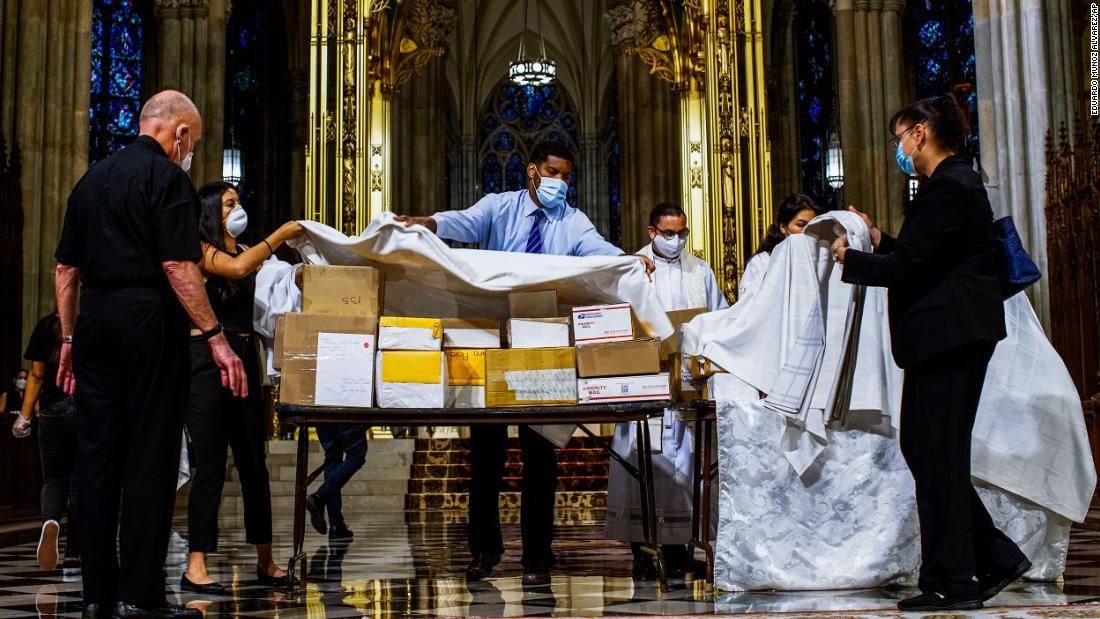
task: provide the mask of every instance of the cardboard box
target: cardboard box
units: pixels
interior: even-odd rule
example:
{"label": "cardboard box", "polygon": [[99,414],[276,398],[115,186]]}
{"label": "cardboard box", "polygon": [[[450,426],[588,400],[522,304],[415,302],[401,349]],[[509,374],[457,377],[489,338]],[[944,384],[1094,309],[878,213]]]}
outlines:
{"label": "cardboard box", "polygon": [[501,325],[498,320],[489,318],[443,318],[442,322],[443,334],[442,348],[475,349],[501,348]]}
{"label": "cardboard box", "polygon": [[718,366],[708,359],[701,357],[687,357],[690,362],[689,366],[691,376],[696,380],[700,380],[708,378],[714,374],[726,372],[719,366]]}
{"label": "cardboard box", "polygon": [[579,346],[599,342],[631,340],[634,336],[632,312],[629,303],[573,308],[572,313],[575,343]]}
{"label": "cardboard box", "polygon": [[445,406],[446,364],[442,351],[409,351],[379,350],[378,355],[376,382],[378,406],[382,408],[441,408]]}
{"label": "cardboard box", "polygon": [[583,378],[578,380],[578,404],[584,404],[611,402],[629,402],[663,400],[671,399],[669,377],[667,372],[652,375],[596,378]]}
{"label": "cardboard box", "polygon": [[511,318],[549,318],[558,316],[558,303],[556,290],[542,290],[544,291],[514,292],[508,294],[510,313]]}
{"label": "cardboard box", "polygon": [[314,406],[318,333],[375,334],[377,330],[377,320],[374,316],[323,314],[289,313],[284,316],[282,343],[282,375],[280,381],[280,402]]}
{"label": "cardboard box", "polygon": [[283,349],[283,337],[285,329],[285,324],[286,320],[284,315],[276,318],[275,331],[274,335],[273,356],[272,365],[274,369],[278,370],[282,367]]}
{"label": "cardboard box", "polygon": [[556,348],[487,350],[485,354],[486,370],[486,407],[519,407],[576,404],[575,348],[570,347]]}
{"label": "cardboard box", "polygon": [[442,320],[437,318],[422,318],[383,316],[379,318],[378,339],[379,350],[438,351],[442,349]]}
{"label": "cardboard box", "polygon": [[302,300],[302,312],[367,316],[376,317],[381,314],[383,285],[381,272],[372,267],[356,266],[305,265],[303,269]]}
{"label": "cardboard box", "polygon": [[577,372],[579,377],[584,378],[611,377],[655,374],[660,373],[659,340],[652,339],[617,342],[604,342],[577,347]]}
{"label": "cardboard box", "polygon": [[708,311],[706,308],[690,308],[692,309],[676,310],[667,312],[668,317],[673,326],[674,330],[673,335],[662,342],[660,352],[661,359],[667,359],[672,355],[680,352],[682,327],[689,322],[695,317]]}
{"label": "cardboard box", "polygon": [[510,319],[507,324],[509,347],[514,349],[527,348],[545,348],[568,347],[571,343],[570,339],[569,318],[542,318]]}
{"label": "cardboard box", "polygon": [[[691,373],[690,356],[675,354],[670,357],[670,383],[673,402],[689,402],[700,399],[704,399],[704,392],[703,383],[694,379]],[[679,380],[674,379],[679,376]]]}
{"label": "cardboard box", "polygon": [[473,349],[452,349],[444,352],[446,359],[448,384],[459,386],[485,386],[485,350]]}

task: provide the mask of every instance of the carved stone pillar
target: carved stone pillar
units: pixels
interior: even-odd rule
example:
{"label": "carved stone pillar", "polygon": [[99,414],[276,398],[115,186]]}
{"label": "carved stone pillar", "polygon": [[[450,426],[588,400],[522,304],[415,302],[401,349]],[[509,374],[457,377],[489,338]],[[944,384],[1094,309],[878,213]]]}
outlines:
{"label": "carved stone pillar", "polygon": [[460,140],[457,164],[458,172],[452,180],[452,204],[448,207],[454,210],[464,209],[474,204],[481,196],[481,185],[478,162],[478,141],[476,135],[463,135]]}
{"label": "carved stone pillar", "polygon": [[220,180],[222,172],[224,120],[224,94],[226,51],[225,45],[228,11],[227,0],[155,0],[154,8],[159,28],[159,53],[157,90],[177,89],[189,96],[197,106],[203,118],[203,138],[197,148],[190,175],[197,187],[211,180]]}
{"label": "carved stone pillar", "polygon": [[392,208],[395,213],[419,216],[425,216],[449,208],[445,201],[444,173],[445,169],[446,112],[445,101],[440,92],[440,84],[445,82],[443,63],[435,62],[426,64],[422,74],[413,78],[395,94],[393,105],[393,153],[391,162],[393,178],[392,192]]}
{"label": "carved stone pillar", "polygon": [[579,141],[579,164],[582,168],[578,172],[582,180],[580,186],[582,195],[578,196],[578,207],[585,212],[601,234],[608,238],[610,219],[606,171],[606,167],[601,160],[599,142],[594,134],[584,134]]}
{"label": "carved stone pillar", "polygon": [[[883,40],[882,55],[882,80],[884,113],[882,131],[888,130],[886,123],[905,104],[902,86],[902,77],[905,73],[903,65],[901,14],[904,6],[904,0],[884,0],[880,20]],[[903,199],[907,186],[905,177],[897,172],[893,153],[881,142],[877,146],[880,152],[879,161],[885,165],[885,197],[889,224],[883,220],[882,225],[893,231],[898,230],[904,217],[902,210]]]}
{"label": "carved stone pillar", "polygon": [[845,173],[844,184],[844,197],[846,202],[866,206],[863,196],[866,180],[862,174],[862,155],[860,146],[860,111],[857,101],[862,95],[862,83],[858,75],[856,58],[859,53],[855,41],[855,12],[852,0],[837,0],[834,6],[834,14],[836,27],[835,48],[835,63],[837,78],[837,111],[842,139],[842,156]]}
{"label": "carved stone pillar", "polygon": [[60,234],[68,194],[88,166],[88,115],[90,84],[90,54],[91,0],[78,0],[71,2],[44,2],[40,0],[9,0],[0,5],[0,28],[3,44],[0,56],[0,129],[10,147],[19,146],[22,154],[21,185],[24,217],[23,240],[23,297],[22,332],[25,341],[38,318],[54,309],[53,279],[55,263],[53,256]]}

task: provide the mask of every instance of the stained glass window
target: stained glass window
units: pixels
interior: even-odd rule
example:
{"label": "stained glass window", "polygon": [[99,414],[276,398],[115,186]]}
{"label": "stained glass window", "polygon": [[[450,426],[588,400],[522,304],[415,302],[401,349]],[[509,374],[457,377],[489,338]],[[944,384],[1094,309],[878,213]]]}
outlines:
{"label": "stained glass window", "polygon": [[622,239],[621,228],[621,145],[618,132],[619,100],[619,94],[617,86],[617,79],[613,78],[608,92],[603,125],[604,141],[606,152],[606,167],[608,183],[609,227],[608,239],[614,246],[621,246]]}
{"label": "stained glass window", "polygon": [[89,162],[93,163],[119,150],[137,136],[143,79],[142,67],[143,57],[143,18],[134,5],[134,0],[94,0],[92,11],[91,38],[91,72],[89,122]]}
{"label": "stained glass window", "polygon": [[[570,101],[558,84],[520,86],[504,80],[487,104],[482,115],[481,128],[480,174],[483,194],[522,189],[526,183],[526,169],[530,151],[542,140],[555,140],[565,143],[577,155],[576,113]],[[575,165],[566,200],[572,206],[576,205],[577,170]]]}
{"label": "stained glass window", "polygon": [[226,48],[227,52],[225,94],[225,122],[223,138],[224,149],[237,149],[240,154],[240,179],[237,183],[237,190],[254,226],[249,228],[260,231],[266,223],[261,220],[265,214],[259,199],[261,156],[264,143],[263,124],[258,120],[265,117],[262,105],[264,47],[263,32],[268,2],[264,0],[235,0],[226,31]]}
{"label": "stained glass window", "polygon": [[795,18],[795,33],[797,38],[796,67],[797,91],[797,111],[799,122],[800,168],[803,192],[813,198],[825,208],[836,208],[836,191],[826,181],[826,154],[829,147],[830,132],[834,126],[834,94],[833,31],[831,10],[824,1],[800,3]]}
{"label": "stained glass window", "polygon": [[[917,0],[909,4],[907,19],[911,32],[916,95],[920,99],[948,94],[955,87],[962,84],[976,85],[972,0]],[[978,120],[977,95],[974,88],[970,88],[967,97],[972,133],[967,154],[978,157]]]}

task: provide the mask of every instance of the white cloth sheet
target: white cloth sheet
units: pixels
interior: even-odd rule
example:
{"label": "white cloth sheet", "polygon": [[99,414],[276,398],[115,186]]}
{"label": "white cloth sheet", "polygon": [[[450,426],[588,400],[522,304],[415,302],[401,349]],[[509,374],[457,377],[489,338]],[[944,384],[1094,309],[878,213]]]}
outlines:
{"label": "white cloth sheet", "polygon": [[[698,317],[685,329],[684,352],[707,357],[731,374],[716,381],[736,380],[741,391],[719,400],[720,516],[717,584],[728,589],[780,588],[785,589],[874,586],[910,577],[907,554],[917,551],[900,524],[916,518],[910,480],[896,443],[902,374],[890,356],[885,289],[860,289],[838,281],[839,269],[821,260],[839,226],[858,243],[865,242],[867,229],[849,213],[831,213],[814,220],[802,236],[791,236],[776,248],[758,290],[728,310]],[[1057,576],[1064,565],[1070,520],[1083,519],[1096,482],[1079,400],[1062,362],[1047,341],[1023,294],[1005,302],[1009,337],[998,345],[988,375],[973,436],[972,472],[980,493],[996,518],[1036,565],[1028,576],[1045,580]],[[849,527],[874,544],[835,543]],[[737,540],[773,539],[777,545],[769,550]]]}

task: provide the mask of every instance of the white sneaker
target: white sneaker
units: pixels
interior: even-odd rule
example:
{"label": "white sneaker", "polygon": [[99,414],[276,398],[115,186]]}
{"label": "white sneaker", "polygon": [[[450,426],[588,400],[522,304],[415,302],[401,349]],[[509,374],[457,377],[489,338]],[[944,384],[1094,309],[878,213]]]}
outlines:
{"label": "white sneaker", "polygon": [[47,520],[42,526],[40,538],[37,550],[37,555],[39,567],[43,570],[49,571],[56,568],[59,554],[58,545],[59,532],[60,528],[59,523],[54,520]]}

